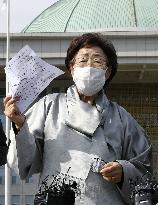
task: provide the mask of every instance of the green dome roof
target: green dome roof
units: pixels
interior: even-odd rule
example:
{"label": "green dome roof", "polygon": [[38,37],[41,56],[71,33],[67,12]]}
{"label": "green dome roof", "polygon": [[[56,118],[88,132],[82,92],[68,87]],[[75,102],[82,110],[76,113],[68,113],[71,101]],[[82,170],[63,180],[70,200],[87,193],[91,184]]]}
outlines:
{"label": "green dome roof", "polygon": [[24,32],[70,32],[94,30],[99,30],[116,29],[116,28],[124,30],[126,28],[158,28],[158,0],[60,0],[48,8],[43,12],[35,19],[32,22],[28,27],[24,29]]}

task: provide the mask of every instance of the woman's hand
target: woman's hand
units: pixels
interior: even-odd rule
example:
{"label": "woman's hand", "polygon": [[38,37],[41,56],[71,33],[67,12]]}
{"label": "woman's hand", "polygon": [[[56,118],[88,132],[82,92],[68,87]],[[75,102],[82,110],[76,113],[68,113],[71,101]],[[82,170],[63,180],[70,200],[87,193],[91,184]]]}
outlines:
{"label": "woman's hand", "polygon": [[122,175],[123,173],[123,169],[121,164],[117,162],[110,162],[106,164],[105,164],[100,171],[101,175],[102,173],[103,178],[107,180],[108,181],[115,183],[119,183],[121,180]]}
{"label": "woman's hand", "polygon": [[25,116],[22,114],[18,108],[15,103],[19,100],[19,97],[15,97],[13,98],[10,96],[8,96],[4,98],[4,106],[5,108],[4,113],[11,121],[15,123],[16,128],[19,129],[21,128],[25,120]]}

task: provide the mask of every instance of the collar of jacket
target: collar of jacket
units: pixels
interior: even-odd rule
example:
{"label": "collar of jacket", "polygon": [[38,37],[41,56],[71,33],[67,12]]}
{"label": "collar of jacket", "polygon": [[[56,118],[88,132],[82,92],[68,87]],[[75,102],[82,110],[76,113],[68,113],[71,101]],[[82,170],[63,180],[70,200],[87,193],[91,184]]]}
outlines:
{"label": "collar of jacket", "polygon": [[86,103],[81,100],[80,99],[76,88],[75,85],[72,85],[67,91],[67,97],[66,102],[67,106],[66,115],[66,119],[65,123],[70,127],[84,134],[88,135],[92,137],[95,131],[100,124],[102,124],[105,119],[105,116],[109,106],[109,101],[103,91],[101,91],[95,101],[95,105],[92,105],[88,103]]}

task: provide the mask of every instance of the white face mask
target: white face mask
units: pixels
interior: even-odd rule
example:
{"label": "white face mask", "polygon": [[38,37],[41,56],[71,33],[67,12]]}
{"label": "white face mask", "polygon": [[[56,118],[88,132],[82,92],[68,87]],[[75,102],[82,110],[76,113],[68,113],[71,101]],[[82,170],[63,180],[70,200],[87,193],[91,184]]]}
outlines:
{"label": "white face mask", "polygon": [[74,81],[79,92],[80,93],[86,96],[92,96],[96,94],[102,89],[104,85],[106,80],[105,77],[106,70],[94,68],[95,67],[85,67],[83,68],[77,67],[74,68],[73,81]]}

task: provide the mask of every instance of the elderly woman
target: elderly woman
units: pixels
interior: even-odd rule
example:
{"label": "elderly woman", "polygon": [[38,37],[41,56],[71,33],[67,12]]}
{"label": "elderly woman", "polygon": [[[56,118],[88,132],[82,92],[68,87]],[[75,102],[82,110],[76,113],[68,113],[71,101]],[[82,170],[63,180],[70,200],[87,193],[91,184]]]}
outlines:
{"label": "elderly woman", "polygon": [[[66,176],[67,179],[76,183],[75,188],[81,191],[75,192],[75,205],[116,205],[132,204],[130,197],[131,193],[129,181],[141,180],[150,173],[150,162],[151,146],[144,131],[130,114],[123,108],[117,104],[107,99],[104,90],[117,72],[117,57],[116,52],[112,44],[109,40],[105,40],[101,35],[94,33],[88,33],[73,39],[68,49],[65,62],[67,67],[73,78],[74,85],[68,89],[66,94],[51,94],[44,97],[32,106],[25,115],[21,114],[15,104],[17,98],[6,97],[4,101],[5,109],[5,114],[11,119],[16,135],[16,144],[20,177],[23,179],[35,173],[40,173],[40,181],[49,176],[47,182],[49,185],[58,176]],[[63,178],[58,177],[58,181]]]}

